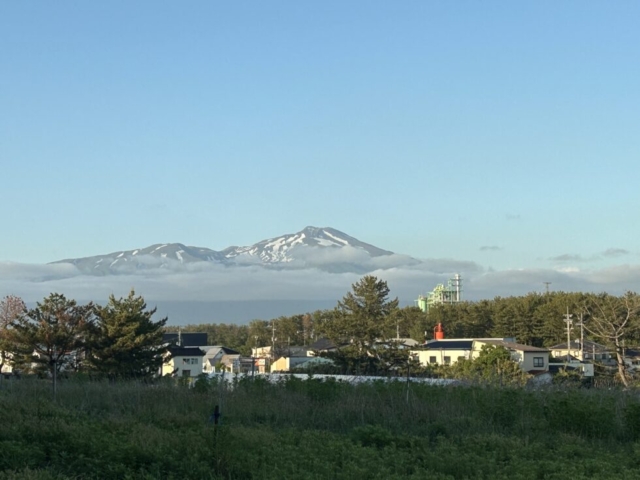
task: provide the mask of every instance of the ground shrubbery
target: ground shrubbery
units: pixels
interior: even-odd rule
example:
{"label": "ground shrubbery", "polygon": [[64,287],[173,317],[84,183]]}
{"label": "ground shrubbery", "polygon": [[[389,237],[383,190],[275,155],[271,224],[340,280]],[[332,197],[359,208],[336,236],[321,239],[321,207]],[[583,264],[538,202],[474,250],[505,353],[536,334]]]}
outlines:
{"label": "ground shrubbery", "polygon": [[[0,479],[117,478],[288,478],[343,478],[526,479],[533,478],[636,478],[640,463],[640,401],[633,393],[616,390],[529,390],[509,388],[439,387],[399,382],[351,385],[328,381],[291,379],[275,386],[259,378],[247,378],[224,388],[204,379],[191,389],[170,382],[154,384],[83,382],[70,380],[60,384],[57,401],[53,402],[47,381],[25,379],[3,383],[0,391]],[[215,404],[221,406],[222,424],[216,427],[211,419]]]}

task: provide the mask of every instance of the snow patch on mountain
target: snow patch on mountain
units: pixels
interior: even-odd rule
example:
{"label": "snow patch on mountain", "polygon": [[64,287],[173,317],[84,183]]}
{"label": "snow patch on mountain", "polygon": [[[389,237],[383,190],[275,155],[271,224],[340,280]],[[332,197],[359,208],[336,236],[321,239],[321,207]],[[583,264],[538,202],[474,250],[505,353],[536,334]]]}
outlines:
{"label": "snow patch on mountain", "polygon": [[227,267],[253,265],[276,268],[317,268],[329,271],[344,271],[361,272],[371,267],[372,258],[387,258],[392,264],[395,254],[366,243],[330,227],[319,228],[310,226],[297,233],[287,234],[264,240],[249,246],[229,247],[221,251],[217,251],[201,247],[191,247],[176,243],[155,244],[145,248],[92,257],[62,260],[54,263],[71,263],[82,271],[96,275],[120,274],[124,272],[147,270],[154,267],[166,268],[172,260],[181,265],[203,262],[220,264]]}

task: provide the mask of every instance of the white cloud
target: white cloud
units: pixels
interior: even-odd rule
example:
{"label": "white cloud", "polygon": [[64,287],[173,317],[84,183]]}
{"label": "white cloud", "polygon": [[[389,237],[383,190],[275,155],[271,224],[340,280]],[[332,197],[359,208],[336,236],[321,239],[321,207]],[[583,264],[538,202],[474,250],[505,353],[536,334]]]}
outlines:
{"label": "white cloud", "polygon": [[[13,263],[0,263],[0,297],[10,294],[19,295],[29,302],[38,301],[55,291],[80,301],[93,300],[103,304],[111,293],[123,297],[132,287],[151,304],[156,301],[205,302],[235,301],[242,302],[285,300],[332,300],[338,302],[363,273],[329,273],[318,268],[272,269],[256,266],[226,267],[213,263],[182,264],[170,260],[166,266],[116,275],[94,276],[83,275],[71,264],[36,265]],[[401,265],[391,268],[383,264],[377,267],[373,258],[370,273],[388,282],[393,297],[398,296],[403,304],[411,304],[418,295],[426,293],[440,283],[445,283],[455,273],[462,273],[463,298],[471,300],[525,294],[532,291],[544,292],[546,282],[550,282],[550,290],[608,292],[619,294],[627,290],[640,291],[640,265],[625,265],[593,270],[579,270],[574,268],[552,269],[528,269],[493,271],[471,262],[441,259],[431,259],[418,264]],[[357,252],[353,252],[353,258],[358,258]]]}

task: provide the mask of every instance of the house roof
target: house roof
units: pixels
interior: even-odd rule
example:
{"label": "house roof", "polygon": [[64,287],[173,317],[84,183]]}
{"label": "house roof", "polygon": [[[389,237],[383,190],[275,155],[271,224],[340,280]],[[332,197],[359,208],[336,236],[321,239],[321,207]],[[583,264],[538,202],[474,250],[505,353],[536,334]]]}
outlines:
{"label": "house roof", "polygon": [[473,340],[466,339],[464,340],[446,340],[442,341],[438,340],[431,341],[424,345],[421,349],[428,350],[472,350]]}
{"label": "house roof", "polygon": [[170,346],[168,350],[172,358],[173,357],[186,356],[190,357],[194,357],[198,356],[201,357],[205,355],[203,351],[199,348],[195,347],[188,347]]}
{"label": "house roof", "polygon": [[306,356],[307,353],[310,349],[310,347],[304,346],[290,346],[285,349],[286,355],[287,356]]}
{"label": "house roof", "polygon": [[336,346],[333,342],[326,338],[321,338],[309,346],[309,349],[314,350],[329,350],[337,348]]}
{"label": "house roof", "polygon": [[[583,344],[585,353],[594,352],[594,348],[596,353],[604,353],[612,351],[612,349],[606,346],[589,340],[585,340]],[[550,350],[567,350],[567,342],[559,344],[549,347]],[[570,342],[570,350],[580,350],[580,342],[577,340]]]}
{"label": "house roof", "polygon": [[549,352],[550,350],[545,348],[541,348],[528,345],[496,340],[486,340],[481,343],[498,346],[502,346],[508,349],[513,350],[517,350],[527,352]]}
{"label": "house roof", "polygon": [[206,357],[214,357],[221,353],[224,355],[238,355],[241,353],[228,347],[220,346],[209,346],[206,350]]}
{"label": "house roof", "polygon": [[181,346],[186,347],[198,347],[207,345],[207,333],[189,332],[180,332],[180,334],[176,333],[163,333],[163,341],[166,343],[170,343],[177,344],[179,336],[181,341]]}
{"label": "house roof", "polygon": [[411,338],[391,338],[386,340],[377,340],[376,343],[386,345],[397,344],[397,345],[411,348],[419,345],[421,343]]}

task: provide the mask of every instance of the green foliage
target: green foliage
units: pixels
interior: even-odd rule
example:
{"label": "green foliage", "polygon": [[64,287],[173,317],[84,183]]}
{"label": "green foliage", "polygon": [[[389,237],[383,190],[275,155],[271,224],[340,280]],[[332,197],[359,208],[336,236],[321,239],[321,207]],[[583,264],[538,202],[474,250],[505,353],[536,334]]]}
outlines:
{"label": "green foliage", "polygon": [[0,372],[5,364],[9,362],[13,345],[10,336],[12,325],[20,316],[26,313],[27,309],[23,300],[16,296],[10,295],[3,298],[0,302]]}
{"label": "green foliage", "polygon": [[453,378],[490,385],[504,386],[508,385],[517,386],[522,386],[526,384],[530,376],[521,369],[518,363],[512,360],[510,351],[501,346],[487,345],[483,345],[478,357],[472,360],[468,359],[461,359],[451,366],[444,365],[434,366],[432,373],[436,376],[446,378]]}
{"label": "green foliage", "polygon": [[88,359],[93,370],[110,378],[133,378],[148,377],[156,374],[162,364],[165,350],[163,346],[163,328],[167,321],[167,317],[156,322],[151,319],[156,309],[147,310],[146,304],[141,296],[136,296],[133,288],[127,298],[116,299],[112,294],[106,306],[97,308],[97,321],[91,337],[91,354]]}
{"label": "green foliage", "polygon": [[[212,381],[204,388],[178,388],[174,382],[147,385],[139,383],[66,382],[60,389],[58,402],[49,401],[43,393],[47,382],[15,381],[10,389],[0,389],[0,479],[55,479],[72,478],[102,479],[173,478],[208,479],[285,478],[289,479],[358,478],[385,479],[470,479],[603,478],[636,479],[638,470],[640,402],[633,393],[618,391],[556,391],[464,387],[446,388],[400,382],[352,385],[335,382],[288,380],[277,385],[251,378],[238,381],[231,389]],[[221,405],[224,422],[217,428],[209,421],[215,405]]]}
{"label": "green foliage", "polygon": [[395,317],[398,306],[398,299],[388,300],[389,289],[387,283],[372,276],[366,276],[352,285],[352,292],[348,292],[336,308],[336,314],[333,320],[325,323],[324,327],[327,337],[338,344],[346,340],[357,346],[360,351],[372,353],[371,349],[377,340],[382,340],[393,337],[393,332],[395,325]]}
{"label": "green foliage", "polygon": [[78,305],[75,300],[70,300],[61,294],[53,293],[48,297],[37,303],[36,307],[17,317],[12,324],[12,328],[8,332],[8,341],[14,357],[14,362],[24,370],[31,370],[32,363],[46,370],[51,374],[59,372],[64,367],[76,369],[79,367],[78,360],[86,345],[86,336],[94,321],[94,308],[93,304],[83,305]]}
{"label": "green foliage", "polygon": [[572,369],[560,368],[553,378],[553,383],[557,385],[572,386],[578,387],[582,385],[583,378],[580,372]]}

